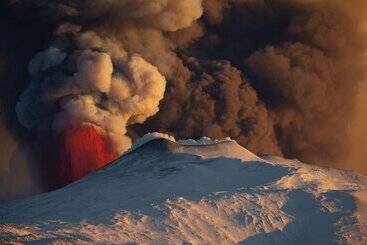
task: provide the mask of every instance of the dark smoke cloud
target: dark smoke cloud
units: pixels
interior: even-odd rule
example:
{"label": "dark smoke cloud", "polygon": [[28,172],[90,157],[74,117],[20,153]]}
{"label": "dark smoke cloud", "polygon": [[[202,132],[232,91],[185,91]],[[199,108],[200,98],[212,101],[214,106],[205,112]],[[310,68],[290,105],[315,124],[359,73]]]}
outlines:
{"label": "dark smoke cloud", "polygon": [[[357,92],[361,93],[360,81],[365,78],[366,62],[366,31],[361,30],[366,18],[366,1],[318,0],[199,0],[180,1],[176,0],[102,0],[54,1],[32,0],[7,0],[2,3],[0,30],[5,38],[0,41],[0,71],[6,82],[1,84],[3,114],[2,140],[17,150],[21,144],[36,156],[41,155],[34,138],[45,138],[34,128],[45,127],[38,123],[30,130],[25,130],[14,111],[15,106],[31,80],[40,79],[48,83],[50,77],[60,73],[65,77],[72,76],[78,69],[74,62],[81,53],[106,53],[111,57],[113,73],[118,77],[127,71],[117,66],[113,57],[116,50],[125,52],[128,57],[137,54],[156,67],[167,80],[164,97],[160,104],[158,113],[140,125],[126,118],[127,134],[134,139],[150,131],[166,132],[180,138],[198,138],[204,135],[212,137],[231,137],[255,153],[277,154],[315,163],[331,163],[342,162],[347,158],[350,149],[346,147],[350,125],[362,125],[354,120],[356,97]],[[55,47],[65,53],[67,62],[56,65],[50,63],[52,56],[46,51]],[[74,37],[60,38],[60,33],[55,33],[61,26],[76,27]],[[37,68],[41,72],[29,75],[27,71],[30,60],[48,61]],[[97,108],[110,95],[103,89],[98,94]],[[50,178],[52,170],[42,165],[35,168]],[[35,110],[23,101],[22,108],[34,115]],[[12,164],[8,156],[2,159],[1,167]],[[114,113],[116,108],[109,103],[103,107]],[[82,43],[75,36],[87,36]],[[59,79],[63,88],[66,79]],[[40,98],[50,91],[39,93]],[[38,89],[31,96],[37,96]],[[32,162],[24,165],[38,165]],[[90,75],[95,71],[91,66]],[[2,168],[2,172],[10,174]]]}
{"label": "dark smoke cloud", "polygon": [[0,153],[0,200],[10,197],[33,193],[40,190],[39,183],[32,177],[42,175],[38,165],[37,161],[33,161],[33,153],[29,152],[29,148],[34,144],[29,139],[36,137],[22,128],[18,120],[14,109],[20,95],[27,85],[27,72],[26,68],[30,60],[33,56],[44,44],[48,37],[51,28],[50,23],[44,24],[36,18],[31,17],[24,19],[18,13],[4,7],[3,2],[0,5],[0,30],[1,34],[0,45],[0,142],[1,146]]}
{"label": "dark smoke cloud", "polygon": [[235,139],[241,144],[256,152],[265,152],[275,154],[281,154],[275,138],[272,119],[264,105],[259,99],[255,90],[251,87],[249,83],[241,77],[241,72],[230,64],[228,61],[208,61],[196,59],[192,57],[184,57],[184,62],[179,73],[181,77],[171,81],[171,83],[167,89],[167,93],[163,103],[162,102],[160,112],[145,125],[135,127],[139,130],[146,129],[161,131],[168,133],[173,134],[178,138],[199,138],[203,135],[208,135],[215,138],[223,138],[229,136]]}
{"label": "dark smoke cloud", "polygon": [[[285,156],[298,158],[308,162],[320,163],[341,162],[346,158],[350,149],[346,145],[348,141],[348,131],[354,115],[355,96],[360,83],[364,76],[365,65],[362,56],[366,49],[365,34],[360,29],[366,4],[360,0],[346,3],[342,1],[245,1],[206,0],[203,21],[206,34],[188,49],[179,51],[186,55],[199,57],[203,60],[228,60],[242,72],[261,104],[260,108],[266,108],[266,113],[253,113],[260,107],[254,107],[243,117],[236,113],[235,104],[246,106],[251,100],[247,95],[240,98],[228,92],[228,87],[219,85],[220,79],[213,84],[218,84],[216,93],[221,96],[212,96],[196,70],[185,63],[186,69],[189,69],[188,79],[172,79],[171,84],[180,83],[183,90],[187,90],[187,98],[177,93],[177,89],[168,90],[160,111],[147,127],[167,131],[182,137],[198,137],[203,134],[214,137],[229,135],[245,146],[258,153],[272,153],[279,147]],[[216,108],[225,108],[228,113],[222,114],[220,109],[211,114],[211,103]],[[201,66],[200,73],[211,74],[211,70],[206,66]],[[236,87],[238,79],[228,76],[232,88]],[[259,132],[257,124],[266,132],[275,132],[275,141],[271,133],[253,133]],[[192,126],[187,122],[188,118],[202,117],[210,119],[192,120]],[[243,127],[242,118],[253,118]],[[192,103],[193,99],[202,97],[201,103]],[[224,114],[227,120],[230,124],[222,123],[221,118]],[[181,110],[182,105],[189,108],[187,113]],[[263,144],[253,144],[243,138],[256,142],[263,142]],[[221,73],[225,77],[229,71],[224,69]],[[177,112],[169,106],[177,104]],[[248,129],[252,132],[249,136]]]}
{"label": "dark smoke cloud", "polygon": [[328,161],[337,160],[346,148],[342,145],[346,138],[347,121],[344,117],[351,117],[351,105],[347,98],[352,94],[354,84],[349,84],[346,88],[342,86],[338,87],[338,79],[332,60],[319,50],[300,43],[294,43],[278,47],[268,47],[251,55],[246,61],[246,66],[251,70],[252,78],[263,95],[265,101],[275,118],[275,127],[278,133],[279,142],[287,155],[297,156],[310,162],[319,160]]}
{"label": "dark smoke cloud", "polygon": [[[297,15],[291,17],[285,33],[285,43],[273,43],[250,55],[245,61],[245,69],[249,72],[253,84],[257,89],[273,114],[276,122],[274,126],[277,132],[279,142],[284,153],[288,156],[294,156],[310,162],[339,162],[345,159],[348,153],[348,147],[345,147],[349,125],[354,112],[354,103],[353,99],[364,74],[361,53],[366,48],[363,35],[358,31],[358,16],[353,15],[350,11],[351,6],[339,1],[313,1],[311,5],[301,0],[298,4],[294,2],[292,8]],[[280,8],[276,4],[272,8]],[[359,6],[356,1],[354,7]]]}
{"label": "dark smoke cloud", "polygon": [[356,169],[361,171],[365,174],[367,174],[366,162],[367,156],[366,148],[367,142],[367,126],[366,128],[367,122],[367,81],[366,78],[361,86],[358,90],[358,94],[356,98],[356,103],[357,107],[355,111],[356,111],[356,115],[351,125],[353,126],[349,128],[349,134],[351,135],[350,146],[350,152],[347,161],[349,169]]}

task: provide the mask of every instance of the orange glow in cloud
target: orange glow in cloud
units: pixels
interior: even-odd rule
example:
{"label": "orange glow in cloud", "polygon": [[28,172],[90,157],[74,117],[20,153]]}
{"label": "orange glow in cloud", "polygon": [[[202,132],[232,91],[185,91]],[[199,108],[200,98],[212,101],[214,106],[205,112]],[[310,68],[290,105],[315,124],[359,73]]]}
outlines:
{"label": "orange glow in cloud", "polygon": [[93,171],[106,165],[110,162],[117,158],[117,156],[109,145],[107,138],[101,130],[90,124],[84,124],[79,126],[69,126],[65,128],[61,135],[60,156],[59,154],[60,162],[60,172],[62,184],[67,184],[79,179],[84,176]]}

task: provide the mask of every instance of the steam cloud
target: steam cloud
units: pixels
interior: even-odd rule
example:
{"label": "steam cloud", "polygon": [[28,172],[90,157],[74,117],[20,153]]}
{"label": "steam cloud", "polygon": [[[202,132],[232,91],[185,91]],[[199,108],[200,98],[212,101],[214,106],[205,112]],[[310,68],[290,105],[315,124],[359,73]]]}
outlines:
{"label": "steam cloud", "polygon": [[[217,138],[230,136],[249,149],[257,153],[284,155],[315,163],[341,163],[351,159],[350,142],[358,142],[349,134],[358,135],[364,130],[361,101],[356,94],[364,94],[365,88],[360,85],[366,76],[366,15],[367,5],[365,1],[317,0],[236,0],[191,0],[187,1],[169,0],[139,0],[107,1],[103,0],[55,1],[14,1],[4,1],[5,12],[11,11],[16,21],[15,27],[23,32],[26,24],[17,20],[21,16],[42,24],[47,31],[43,40],[43,48],[36,42],[28,47],[33,57],[27,67],[21,62],[21,69],[28,70],[29,86],[24,80],[13,82],[18,91],[14,95],[14,102],[6,107],[5,119],[16,118],[26,129],[23,135],[10,136],[28,145],[33,134],[46,135],[50,132],[57,133],[70,124],[90,124],[99,128],[108,139],[115,152],[119,154],[129,148],[130,140],[152,131],[166,132],[180,138],[197,138],[204,135]],[[9,61],[9,55],[5,55],[6,62],[17,63],[20,58]],[[19,131],[21,126],[12,126],[10,132]],[[15,106],[16,116],[12,114]],[[360,165],[357,169],[366,169]]]}

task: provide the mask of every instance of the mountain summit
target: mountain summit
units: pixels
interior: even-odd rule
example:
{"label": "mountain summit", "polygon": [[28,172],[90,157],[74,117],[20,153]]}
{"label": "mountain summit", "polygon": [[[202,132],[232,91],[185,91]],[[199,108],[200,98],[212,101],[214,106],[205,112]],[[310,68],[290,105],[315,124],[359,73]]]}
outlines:
{"label": "mountain summit", "polygon": [[107,166],[61,189],[29,198],[0,204],[0,243],[32,242],[47,243],[75,243],[84,244],[95,243],[118,244],[124,243],[133,244],[295,244],[365,244],[367,240],[367,178],[352,172],[320,167],[272,156],[259,157],[229,139],[219,140],[202,139],[198,141],[191,140],[177,141],[171,138],[157,133],[147,135],[133,146],[131,150]]}

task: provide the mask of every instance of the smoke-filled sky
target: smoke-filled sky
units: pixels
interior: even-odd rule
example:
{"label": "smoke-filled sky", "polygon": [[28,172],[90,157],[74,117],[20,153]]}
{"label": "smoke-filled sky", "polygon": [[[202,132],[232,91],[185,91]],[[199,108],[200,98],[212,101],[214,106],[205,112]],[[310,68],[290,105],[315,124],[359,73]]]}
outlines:
{"label": "smoke-filled sky", "polygon": [[[367,86],[362,83],[366,80],[367,50],[367,2],[362,0],[161,0],[80,0],[76,1],[6,0],[0,4],[0,57],[1,115],[0,136],[3,147],[0,151],[0,197],[43,191],[58,185],[52,182],[64,161],[54,160],[60,156],[75,153],[75,135],[97,134],[107,151],[116,156],[127,150],[133,140],[150,131],[164,132],[179,138],[199,138],[205,135],[214,138],[230,137],[257,154],[275,154],[312,163],[323,164],[366,171],[365,152],[362,147],[366,141],[367,116],[366,107]],[[69,132],[76,132],[71,140],[64,141]],[[68,162],[80,159],[70,155]]]}

